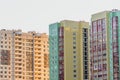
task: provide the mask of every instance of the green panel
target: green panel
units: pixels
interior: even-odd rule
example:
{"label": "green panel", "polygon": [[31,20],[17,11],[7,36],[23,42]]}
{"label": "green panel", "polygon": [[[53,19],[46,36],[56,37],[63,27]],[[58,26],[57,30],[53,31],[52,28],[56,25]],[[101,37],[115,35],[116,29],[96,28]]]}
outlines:
{"label": "green panel", "polygon": [[113,56],[112,43],[112,23],[111,25],[112,21],[112,13],[110,13],[109,16],[109,29],[108,30],[109,36],[108,41],[109,39],[109,56],[110,58],[109,57],[110,63],[110,80],[113,80]]}
{"label": "green panel", "polygon": [[50,75],[50,80],[59,80],[59,70],[58,57],[58,31],[60,24],[59,23],[55,23],[50,25],[49,26],[49,61]]}

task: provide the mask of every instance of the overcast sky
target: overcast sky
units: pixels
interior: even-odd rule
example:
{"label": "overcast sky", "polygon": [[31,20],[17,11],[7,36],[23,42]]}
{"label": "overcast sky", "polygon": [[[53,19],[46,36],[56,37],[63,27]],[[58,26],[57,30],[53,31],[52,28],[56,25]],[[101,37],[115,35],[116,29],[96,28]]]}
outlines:
{"label": "overcast sky", "polygon": [[40,32],[40,33],[44,32],[48,33],[48,28],[49,24],[61,21],[61,20],[65,20],[65,19],[69,20],[73,20],[77,21],[81,20],[90,21],[91,15],[97,12],[114,9],[120,9],[120,0],[0,0],[0,29],[21,29],[26,32],[27,31],[33,31]]}

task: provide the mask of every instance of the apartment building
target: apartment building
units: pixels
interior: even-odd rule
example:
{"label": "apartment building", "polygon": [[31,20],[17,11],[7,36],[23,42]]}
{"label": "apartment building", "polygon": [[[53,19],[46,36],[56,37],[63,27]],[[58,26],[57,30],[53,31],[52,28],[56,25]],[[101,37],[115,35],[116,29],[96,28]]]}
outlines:
{"label": "apartment building", "polygon": [[89,29],[89,23],[87,22],[81,21],[77,21],[65,20],[58,23],[54,23],[49,25],[49,48],[50,56],[49,54],[50,72],[50,80],[89,80],[89,46],[89,35],[88,37]]}
{"label": "apartment building", "polygon": [[120,80],[120,53],[119,49],[120,50],[119,46],[120,46],[119,42],[120,36],[119,38],[120,31],[119,33],[120,27],[119,28],[120,24],[120,21],[119,23],[120,17],[120,11],[116,10],[111,10],[113,11],[105,11],[97,13],[92,15],[91,22],[90,40],[90,57],[91,61],[90,59],[91,64],[90,66],[91,76],[91,80]]}
{"label": "apartment building", "polygon": [[[35,73],[38,72],[42,74],[49,75],[49,71],[48,73],[49,67],[43,68],[48,70],[46,72],[42,71],[39,71],[39,69],[36,69],[36,67],[42,69],[43,69],[42,67],[47,64],[48,67],[48,57],[42,58],[38,56],[36,57],[37,54],[37,53],[41,53],[43,55],[48,56],[48,37],[45,33],[39,34],[41,33],[31,32],[25,33],[20,30],[7,30],[3,29],[1,30],[0,31],[0,63],[0,80],[44,80],[46,78],[46,80],[50,79],[49,78],[49,76],[45,76],[44,79],[40,79],[36,78],[36,74],[38,76],[42,76]],[[45,43],[37,42],[39,43],[34,43],[39,40],[40,40],[44,42]],[[43,47],[41,46],[45,46],[45,47],[38,50],[35,48]],[[36,58],[38,59],[42,61],[41,62],[37,61],[36,62]],[[37,37],[39,37],[39,39],[34,39]],[[35,66],[36,64],[42,66]],[[41,51],[44,49],[46,51]],[[35,46],[37,45],[38,47]],[[45,64],[43,63],[46,62]],[[39,44],[41,45],[38,45]]]}
{"label": "apartment building", "polygon": [[34,37],[34,80],[49,80],[49,56],[48,58],[49,54],[49,50],[48,39],[48,35],[47,35],[44,33],[40,34],[35,34]]}
{"label": "apartment building", "polygon": [[13,51],[12,50],[12,46],[11,48],[12,44],[12,34],[11,36],[12,32],[11,31],[5,32],[3,31],[5,30],[1,30],[0,33],[0,79],[2,80],[11,79],[12,78],[11,73],[12,75],[12,64],[11,66],[12,62],[11,59],[13,58],[11,56]]}

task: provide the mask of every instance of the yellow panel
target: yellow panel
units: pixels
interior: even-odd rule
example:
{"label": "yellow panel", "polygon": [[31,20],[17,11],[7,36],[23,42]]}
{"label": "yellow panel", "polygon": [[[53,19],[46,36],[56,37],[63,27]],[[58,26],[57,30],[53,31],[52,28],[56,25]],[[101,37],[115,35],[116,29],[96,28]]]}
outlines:
{"label": "yellow panel", "polygon": [[82,42],[83,44],[82,32],[82,28],[87,28],[89,27],[89,23],[88,22],[80,21],[81,22],[77,21],[63,20],[65,21],[61,21],[61,26],[64,27],[64,79],[67,80],[74,80],[74,76],[72,75],[74,75],[74,71],[73,71],[74,69],[73,64],[74,66],[73,57],[74,56],[73,49],[73,32],[76,32],[76,55],[77,61],[76,59],[77,71],[77,79],[75,80],[83,80],[83,67],[84,69],[83,64],[83,49]]}

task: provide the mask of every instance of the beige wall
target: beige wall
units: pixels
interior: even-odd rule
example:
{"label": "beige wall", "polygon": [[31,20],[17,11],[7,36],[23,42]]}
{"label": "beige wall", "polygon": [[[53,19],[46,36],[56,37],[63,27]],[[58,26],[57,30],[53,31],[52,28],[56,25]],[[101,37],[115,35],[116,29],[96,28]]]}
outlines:
{"label": "beige wall", "polygon": [[[9,50],[10,52],[10,65],[4,65],[0,64],[0,80],[4,79],[15,80],[39,80],[49,79],[48,56],[49,52],[48,51],[48,35],[44,33],[40,34],[41,33],[31,32],[25,33],[20,30],[0,30],[0,51],[3,50]],[[0,58],[0,62],[2,61]],[[0,56],[1,58],[1,53]],[[40,78],[41,76],[41,79]]]}

